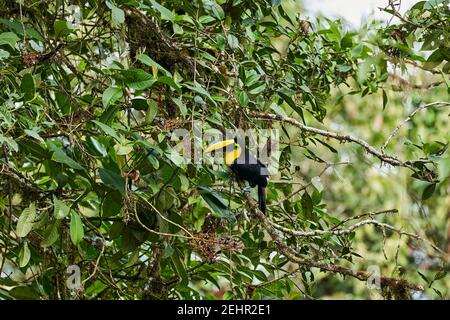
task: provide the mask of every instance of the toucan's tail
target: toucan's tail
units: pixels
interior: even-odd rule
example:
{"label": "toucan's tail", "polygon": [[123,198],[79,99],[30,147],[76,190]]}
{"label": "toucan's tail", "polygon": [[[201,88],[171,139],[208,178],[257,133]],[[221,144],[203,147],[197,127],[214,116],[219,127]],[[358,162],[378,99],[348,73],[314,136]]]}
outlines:
{"label": "toucan's tail", "polygon": [[259,207],[262,213],[266,213],[266,204],[265,189],[264,187],[258,186],[258,195]]}

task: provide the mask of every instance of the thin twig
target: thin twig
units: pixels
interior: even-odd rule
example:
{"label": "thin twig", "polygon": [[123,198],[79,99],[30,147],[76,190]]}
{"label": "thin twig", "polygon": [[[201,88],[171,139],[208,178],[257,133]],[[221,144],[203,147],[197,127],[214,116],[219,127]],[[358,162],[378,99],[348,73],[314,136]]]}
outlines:
{"label": "thin twig", "polygon": [[[286,256],[287,259],[302,266],[319,268],[320,270],[349,276],[357,279],[361,281],[367,281],[372,275],[371,273],[364,271],[354,271],[345,267],[333,264],[328,264],[308,259],[302,257],[292,249],[286,245],[282,236],[273,226],[268,219],[258,208],[256,201],[248,193],[244,193],[251,212],[253,217],[257,219],[270,236],[281,253]],[[388,286],[396,289],[400,288],[419,291],[423,291],[425,289],[420,285],[414,284],[402,279],[382,276],[380,279],[381,286]]]}
{"label": "thin twig", "polygon": [[333,225],[332,230],[336,229],[337,227],[341,226],[341,225],[353,220],[358,220],[365,217],[373,217],[379,215],[390,214],[394,214],[398,213],[398,210],[396,209],[388,209],[390,210],[385,210],[373,212],[365,213],[347,218],[342,221],[334,226]]}
{"label": "thin twig", "polygon": [[365,141],[361,139],[348,134],[346,135],[341,135],[334,132],[328,131],[321,129],[313,127],[308,126],[301,123],[295,119],[288,117],[268,113],[258,112],[250,112],[250,115],[262,119],[272,120],[285,122],[295,126],[304,131],[316,134],[345,143],[354,143],[359,145],[365,149],[369,154],[371,154],[379,159],[383,162],[398,167],[402,167],[413,168],[409,161],[405,162],[393,156],[389,156],[378,150]]}
{"label": "thin twig", "polygon": [[195,238],[192,233],[191,233],[185,228],[179,224],[165,217],[153,204],[142,197],[140,197],[142,200],[154,210],[155,210],[160,217],[167,222],[179,228],[185,232],[191,237],[189,238]]}
{"label": "thin twig", "polygon": [[446,107],[450,106],[450,102],[433,102],[422,106],[416,109],[402,122],[397,126],[388,138],[381,148],[381,150],[384,154],[384,152],[391,139],[396,136],[401,127],[411,120],[417,113],[423,110],[433,107]]}
{"label": "thin twig", "polygon": [[[280,200],[273,205],[274,206],[278,206],[283,202],[290,199],[296,195],[300,192],[306,189],[312,185],[313,183],[311,180],[310,182],[304,185],[303,185],[298,189],[285,198]],[[326,165],[317,176],[317,177],[321,177],[331,166],[331,164],[327,163]]]}
{"label": "thin twig", "polygon": [[445,252],[444,252],[434,244],[427,240],[415,234],[403,231],[402,230],[388,224],[373,220],[368,219],[359,222],[353,225],[346,229],[342,228],[338,229],[326,230],[321,230],[303,231],[295,230],[288,228],[282,226],[270,221],[269,222],[274,228],[278,230],[295,236],[304,237],[313,237],[325,235],[327,234],[340,235],[348,234],[361,227],[365,225],[374,225],[378,227],[390,230],[399,234],[400,235],[404,235],[426,243],[434,249],[441,254],[445,255]]}
{"label": "thin twig", "polygon": [[393,73],[389,73],[389,76],[398,83],[392,84],[392,89],[395,91],[403,91],[404,88],[407,88],[421,90],[428,90],[428,89],[436,87],[444,83],[444,81],[437,81],[429,83],[418,84],[409,82],[398,75]]}
{"label": "thin twig", "polygon": [[83,284],[90,280],[90,279],[94,277],[97,272],[99,263],[102,256],[103,256],[104,252],[106,246],[103,243],[101,251],[97,258],[95,263],[94,264],[94,269],[92,273],[82,282]]}

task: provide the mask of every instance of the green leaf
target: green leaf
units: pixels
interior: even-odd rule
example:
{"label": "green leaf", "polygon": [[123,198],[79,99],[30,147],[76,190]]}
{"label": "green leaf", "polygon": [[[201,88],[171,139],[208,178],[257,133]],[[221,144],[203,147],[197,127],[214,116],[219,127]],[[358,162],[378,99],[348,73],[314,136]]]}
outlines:
{"label": "green leaf", "polygon": [[332,152],[337,154],[338,152],[337,150],[330,145],[324,141],[323,141],[320,139],[315,139],[313,140],[317,141],[326,147]]}
{"label": "green leaf", "polygon": [[442,270],[440,271],[435,274],[434,281],[435,281],[445,278],[447,276],[447,272]]}
{"label": "green leaf", "polygon": [[25,241],[19,253],[19,257],[18,255],[19,261],[19,267],[22,268],[26,266],[29,262],[31,257],[31,253],[27,242]]}
{"label": "green leaf", "polygon": [[290,16],[284,9],[282,5],[280,6],[278,6],[278,10],[281,16],[292,25],[294,25],[294,24]]}
{"label": "green leaf", "polygon": [[172,22],[175,20],[175,17],[172,11],[169,10],[155,1],[153,0],[151,0],[151,1],[153,8],[160,12],[162,20],[168,20]]}
{"label": "green leaf", "polygon": [[64,202],[59,200],[54,196],[53,198],[54,210],[54,215],[56,219],[62,219],[66,217],[69,213],[70,211],[70,207],[65,204]]}
{"label": "green leaf", "polygon": [[197,186],[197,189],[200,190],[200,194],[213,211],[218,217],[233,221],[235,221],[235,217],[228,209],[228,205],[226,201],[222,197],[219,193],[207,187],[201,186]]}
{"label": "green leaf", "polygon": [[448,145],[446,144],[444,144],[438,141],[433,141],[435,142],[425,143],[423,145],[423,151],[428,155],[435,155],[439,154],[443,152],[447,149]]}
{"label": "green leaf", "polygon": [[173,263],[175,267],[175,270],[179,277],[180,277],[181,281],[179,284],[179,285],[184,287],[188,285],[188,281],[189,281],[185,266],[184,266],[182,261],[177,251],[176,252],[176,253],[171,255],[171,258]]}
{"label": "green leaf", "polygon": [[33,138],[41,142],[45,142],[43,138],[39,135],[39,133],[34,130],[30,130],[26,129],[25,128],[24,133]]}
{"label": "green leaf", "polygon": [[128,141],[129,140],[125,140],[120,143],[115,145],[116,155],[128,155],[133,149],[133,144]]}
{"label": "green leaf", "polygon": [[200,105],[202,106],[206,105],[206,104],[202,97],[198,95],[195,95],[194,98],[194,102],[196,105]]}
{"label": "green leaf", "polygon": [[12,296],[17,300],[35,300],[42,299],[42,294],[37,290],[35,286],[29,284],[27,285],[22,285],[16,286],[7,293]]}
{"label": "green leaf", "polygon": [[283,117],[287,117],[286,113],[285,112],[282,107],[275,103],[272,103],[270,107],[275,113]]}
{"label": "green leaf", "polygon": [[116,5],[109,1],[106,2],[107,6],[111,9],[111,17],[112,25],[115,26],[119,25],[125,22],[125,16],[124,11],[120,8],[116,6]]}
{"label": "green leaf", "polygon": [[173,30],[175,34],[181,35],[185,32],[184,31],[183,27],[176,23],[173,23]]}
{"label": "green leaf", "polygon": [[429,199],[433,194],[435,190],[436,186],[436,185],[434,182],[433,184],[429,184],[424,190],[422,194],[422,201]]}
{"label": "green leaf", "polygon": [[336,70],[340,72],[345,73],[351,70],[353,68],[349,65],[343,65],[341,64],[336,66]]}
{"label": "green leaf", "polygon": [[108,135],[112,137],[118,141],[120,141],[120,139],[117,133],[114,129],[107,125],[101,122],[94,120],[92,120],[96,125],[100,127],[100,129],[106,133]]}
{"label": "green leaf", "polygon": [[145,121],[146,119],[146,123],[152,123],[158,112],[158,107],[157,102],[151,99],[147,101],[148,107],[146,114]]}
{"label": "green leaf", "polygon": [[[160,71],[162,71],[166,76],[171,77],[171,73],[164,68],[147,55],[145,54],[140,54],[137,59],[141,62]],[[155,76],[156,76],[155,72],[154,75]]]}
{"label": "green leaf", "polygon": [[51,160],[60,163],[65,164],[74,169],[79,170],[85,170],[81,165],[68,156],[67,155],[64,151],[60,150],[56,150],[53,154]]}
{"label": "green leaf", "polygon": [[18,144],[13,140],[11,138],[0,135],[0,145],[4,144],[8,145],[9,148],[13,151],[17,152],[19,149]]}
{"label": "green leaf", "polygon": [[24,101],[29,101],[34,99],[36,91],[35,84],[33,76],[29,73],[27,73],[22,77],[21,84],[20,89],[21,87],[21,91],[24,95]]}
{"label": "green leaf", "polygon": [[[441,72],[443,76],[445,83],[446,81],[447,88],[450,88],[450,81],[449,81],[447,76],[445,75],[450,73],[450,62],[447,62],[442,68]],[[1,48],[0,50],[0,60],[1,58]]]}
{"label": "green leaf", "polygon": [[438,176],[440,181],[444,181],[446,178],[450,177],[450,157],[446,157],[448,158],[442,158],[437,161],[438,165]]}
{"label": "green leaf", "polygon": [[135,98],[131,100],[132,107],[137,110],[144,111],[145,111],[149,108],[148,107],[147,99],[138,97],[140,98]]}
{"label": "green leaf", "polygon": [[25,28],[26,34],[39,41],[45,42],[45,40],[42,36],[37,30],[32,27]]}
{"label": "green leaf", "polygon": [[341,40],[340,44],[342,48],[349,48],[353,47],[353,38],[355,34],[356,33],[349,32],[345,34],[345,35]]}
{"label": "green leaf", "polygon": [[169,147],[165,154],[166,154],[167,158],[172,162],[178,167],[184,168],[186,166],[186,162],[184,157],[178,153],[175,149]]}
{"label": "green leaf", "polygon": [[305,191],[302,196],[301,201],[302,208],[304,216],[309,219],[312,217],[313,209],[313,203],[311,198],[309,194]]}
{"label": "green leaf", "polygon": [[239,46],[239,42],[237,38],[233,35],[230,32],[227,36],[227,39],[229,47],[233,50],[238,48]]}
{"label": "green leaf", "polygon": [[120,175],[114,172],[107,169],[101,168],[99,172],[100,177],[104,184],[112,188],[117,190],[122,194],[124,194],[125,190],[125,178]]}
{"label": "green leaf", "polygon": [[181,92],[181,88],[180,87],[171,77],[167,76],[161,76],[163,77],[159,77],[157,81],[160,83],[162,83],[168,85],[174,89],[179,92]]}
{"label": "green leaf", "polygon": [[15,46],[16,44],[20,39],[15,33],[11,32],[5,32],[0,34],[0,45],[4,45],[4,44],[8,45],[13,49],[15,49]]}
{"label": "green leaf", "polygon": [[9,52],[2,49],[0,49],[0,61],[4,59],[7,59],[10,55],[10,53]]}
{"label": "green leaf", "polygon": [[171,99],[178,107],[183,116],[186,116],[188,112],[188,111],[185,105],[180,98],[172,97]]}
{"label": "green leaf", "polygon": [[55,36],[58,37],[65,36],[69,34],[73,31],[73,27],[68,21],[62,20],[56,20],[54,23],[54,28]]}
{"label": "green leaf", "polygon": [[120,108],[118,105],[110,104],[104,111],[99,118],[99,120],[101,123],[108,124],[112,122],[117,116],[119,114]]}
{"label": "green leaf", "polygon": [[368,58],[358,65],[357,76],[358,82],[361,84],[365,82],[366,81],[370,74],[371,69],[374,64],[374,58],[372,57],[368,57]]}
{"label": "green leaf", "polygon": [[427,283],[429,283],[429,281],[427,277],[422,273],[418,271],[417,271],[420,277]]}
{"label": "green leaf", "polygon": [[96,280],[93,284],[87,287],[85,291],[85,295],[88,297],[95,297],[97,296],[106,289],[109,288],[109,285],[104,283],[100,280]]}
{"label": "green leaf", "polygon": [[73,211],[71,211],[70,232],[70,237],[73,244],[78,245],[82,240],[84,236],[84,230],[80,215],[77,213]]}
{"label": "green leaf", "polygon": [[[421,56],[417,55],[415,51],[407,45],[402,43],[397,43],[393,46],[395,47],[399,49],[400,49],[400,51],[408,56],[412,59],[418,61],[423,62],[427,61]],[[379,60],[382,61],[386,61],[384,60]]]}
{"label": "green leaf", "polygon": [[56,220],[49,226],[48,226],[44,232],[43,236],[43,240],[41,241],[40,246],[44,248],[50,247],[52,245],[58,240],[59,236],[59,228],[61,220]]}
{"label": "green leaf", "polygon": [[303,110],[298,106],[296,104],[292,98],[286,94],[280,91],[277,92],[277,93],[296,113],[300,115],[303,120]]}
{"label": "green leaf", "polygon": [[103,93],[102,97],[102,101],[103,105],[105,108],[119,99],[123,96],[123,92],[121,88],[117,87],[108,87]]}
{"label": "green leaf", "polygon": [[239,95],[239,101],[240,105],[245,107],[246,106],[247,106],[249,102],[249,98],[246,92],[245,91],[241,91]]}
{"label": "green leaf", "polygon": [[442,292],[434,288],[432,288],[437,295],[438,295],[441,300],[445,300],[444,299]]}
{"label": "green leaf", "polygon": [[130,69],[125,71],[124,72],[125,84],[130,88],[137,90],[143,90],[152,86],[156,81],[156,79],[150,74],[141,69]]}
{"label": "green leaf", "polygon": [[427,1],[420,1],[418,2],[412,6],[410,10],[414,10],[415,9],[419,10],[423,9],[424,5]]}
{"label": "green leaf", "polygon": [[441,51],[441,48],[439,48],[436,50],[429,56],[424,65],[424,67],[428,69],[432,69],[438,66],[443,62],[445,58]]}
{"label": "green leaf", "polygon": [[35,203],[33,202],[28,207],[23,210],[18,220],[18,222],[16,228],[16,232],[19,237],[25,237],[32,229],[36,216],[36,212]]}
{"label": "green leaf", "polygon": [[[147,158],[150,163],[155,170],[157,170],[159,167],[159,162],[157,158],[151,154],[147,157]],[[151,184],[150,186],[152,186]]]}
{"label": "green leaf", "polygon": [[211,16],[207,15],[204,16],[200,16],[198,20],[199,23],[202,24],[207,24],[212,22],[216,20]]}
{"label": "green leaf", "polygon": [[217,103],[213,100],[208,91],[205,90],[200,84],[196,83],[195,82],[194,86],[185,83],[185,84],[182,85],[193,91],[208,98],[209,101],[215,106],[217,106]]}
{"label": "green leaf", "polygon": [[109,192],[104,199],[102,206],[102,216],[107,217],[111,217],[120,214],[123,204],[123,200],[121,195],[119,191],[115,191],[113,192]]}
{"label": "green leaf", "polygon": [[442,3],[445,3],[449,0],[428,0],[430,1],[426,1],[426,3],[424,5],[424,9],[437,9],[438,5]]}
{"label": "green leaf", "polygon": [[23,35],[23,25],[16,19],[13,20],[13,21],[6,19],[0,18],[0,23],[3,24],[9,29],[15,32],[16,34]]}
{"label": "green leaf", "polygon": [[101,157],[106,157],[107,153],[106,147],[96,138],[94,136],[90,136],[87,138],[87,142],[93,147],[94,151],[95,152],[98,154],[95,154]]}
{"label": "green leaf", "polygon": [[383,100],[383,109],[384,111],[386,107],[388,102],[388,98],[386,93],[385,90],[382,90]]}
{"label": "green leaf", "polygon": [[312,94],[312,92],[310,88],[306,85],[302,84],[304,85],[300,85],[300,87],[299,87],[302,91],[307,93]]}
{"label": "green leaf", "polygon": [[205,8],[210,12],[211,12],[214,17],[219,20],[223,20],[225,17],[225,13],[222,7],[215,1],[205,1],[204,4]]}
{"label": "green leaf", "polygon": [[266,83],[262,82],[258,82],[249,88],[249,94],[253,95],[257,95],[261,93],[265,90],[266,87]]}

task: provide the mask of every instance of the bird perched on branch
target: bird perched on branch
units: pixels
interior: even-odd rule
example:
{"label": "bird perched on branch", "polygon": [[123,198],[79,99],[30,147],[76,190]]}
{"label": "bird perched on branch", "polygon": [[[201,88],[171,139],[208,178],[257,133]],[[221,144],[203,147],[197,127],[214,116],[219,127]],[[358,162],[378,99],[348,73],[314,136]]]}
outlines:
{"label": "bird perched on branch", "polygon": [[205,151],[207,153],[217,150],[223,150],[225,163],[240,179],[247,181],[252,188],[258,185],[258,198],[260,210],[264,213],[266,212],[266,204],[265,189],[268,183],[268,171],[266,166],[260,161],[247,149],[242,147],[237,143],[237,139],[228,139],[230,140],[219,141],[209,146]]}

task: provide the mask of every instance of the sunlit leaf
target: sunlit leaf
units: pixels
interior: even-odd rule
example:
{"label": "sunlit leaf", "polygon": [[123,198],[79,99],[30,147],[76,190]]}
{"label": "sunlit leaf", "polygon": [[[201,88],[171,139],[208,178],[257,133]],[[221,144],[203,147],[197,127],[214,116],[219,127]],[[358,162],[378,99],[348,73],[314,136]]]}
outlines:
{"label": "sunlit leaf", "polygon": [[16,232],[19,237],[23,237],[27,236],[30,231],[32,230],[34,222],[36,218],[36,209],[35,204],[33,201],[28,207],[23,210],[18,220],[16,228]]}
{"label": "sunlit leaf", "polygon": [[73,211],[71,211],[70,230],[70,237],[73,244],[77,245],[83,240],[84,234],[84,229],[83,224],[81,220],[81,218],[79,214]]}

